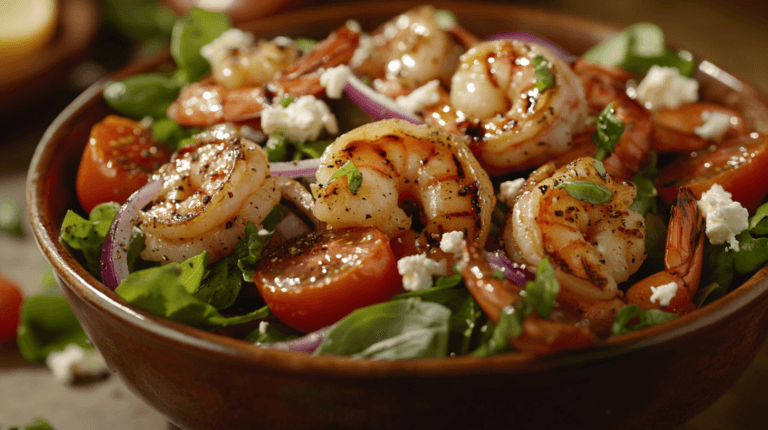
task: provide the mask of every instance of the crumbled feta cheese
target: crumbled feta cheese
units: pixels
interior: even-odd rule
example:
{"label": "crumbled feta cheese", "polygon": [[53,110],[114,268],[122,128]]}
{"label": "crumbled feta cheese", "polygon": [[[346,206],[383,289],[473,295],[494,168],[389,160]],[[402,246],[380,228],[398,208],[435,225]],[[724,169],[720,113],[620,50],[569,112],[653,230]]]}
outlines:
{"label": "crumbled feta cheese", "polygon": [[417,114],[425,107],[435,104],[441,99],[438,90],[439,84],[439,80],[433,80],[412,91],[410,94],[398,97],[395,101],[398,106],[408,112]]}
{"label": "crumbled feta cheese", "polygon": [[731,200],[732,195],[728,192],[719,184],[713,184],[709,190],[704,192],[701,197],[698,204],[703,216],[706,218],[706,226],[705,230],[711,244],[722,244],[727,241],[732,250],[739,251],[739,243],[735,236],[740,233],[748,227],[748,219],[749,215],[747,209],[743,208],[739,202],[735,202]]}
{"label": "crumbled feta cheese", "polygon": [[651,289],[652,294],[650,298],[650,302],[654,303],[658,300],[660,305],[663,307],[669,306],[670,302],[675,297],[678,285],[675,281],[655,287],[652,286]]}
{"label": "crumbled feta cheese", "polygon": [[262,228],[256,233],[260,236],[265,236],[270,234],[271,233],[267,230]]}
{"label": "crumbled feta cheese", "polygon": [[359,39],[358,46],[355,50],[351,59],[349,63],[350,67],[356,68],[362,65],[364,61],[370,57],[371,51],[373,46],[372,39],[368,34],[361,34]]}
{"label": "crumbled feta cheese", "polygon": [[425,253],[417,255],[402,257],[397,263],[398,271],[402,277],[404,290],[413,291],[429,288],[433,285],[432,276],[446,276],[445,264],[429,259]]}
{"label": "crumbled feta cheese", "polygon": [[461,250],[462,244],[464,240],[464,236],[463,232],[459,231],[454,231],[450,232],[443,233],[440,243],[440,247],[443,252],[450,254],[458,254]]}
{"label": "crumbled feta cheese", "polygon": [[108,368],[101,354],[96,350],[86,350],[75,344],[68,344],[63,351],[54,351],[49,353],[46,359],[46,365],[52,372],[56,380],[62,383],[69,384],[73,383],[77,378],[94,378],[102,376],[108,373]]}
{"label": "crumbled feta cheese", "polygon": [[330,134],[338,134],[338,127],[336,118],[325,103],[310,95],[300,97],[285,107],[278,103],[266,107],[261,113],[261,123],[263,131],[268,134],[280,133],[292,140],[300,142],[317,140],[324,127]]}
{"label": "crumbled feta cheese", "polygon": [[352,73],[351,69],[345,65],[341,65],[339,66],[327,69],[323,72],[320,78],[320,84],[325,87],[325,90],[328,97],[332,99],[341,99],[347,80]]}
{"label": "crumbled feta cheese", "polygon": [[720,112],[703,111],[701,117],[704,122],[702,125],[694,129],[695,134],[703,138],[717,142],[721,140],[730,128],[731,115]]}
{"label": "crumbled feta cheese", "polygon": [[201,55],[212,64],[220,63],[223,59],[230,55],[231,51],[237,49],[244,49],[254,43],[254,35],[238,29],[230,29],[225,31],[217,38],[202,47],[200,51]]}
{"label": "crumbled feta cheese", "polygon": [[266,321],[260,321],[258,329],[260,334],[266,334],[268,330],[268,325],[270,324]]}
{"label": "crumbled feta cheese", "polygon": [[284,36],[276,36],[272,41],[274,44],[280,47],[287,47],[293,44],[294,42],[292,38]]}
{"label": "crumbled feta cheese", "polygon": [[522,188],[525,182],[525,178],[519,178],[514,180],[502,182],[500,185],[500,192],[497,196],[499,200],[506,204],[509,207],[513,207],[514,199]]}
{"label": "crumbled feta cheese", "polygon": [[653,65],[645,77],[638,86],[636,90],[637,99],[649,109],[676,108],[684,104],[694,102],[698,100],[698,93],[699,83],[694,79],[681,75],[678,69],[673,67],[664,67]]}

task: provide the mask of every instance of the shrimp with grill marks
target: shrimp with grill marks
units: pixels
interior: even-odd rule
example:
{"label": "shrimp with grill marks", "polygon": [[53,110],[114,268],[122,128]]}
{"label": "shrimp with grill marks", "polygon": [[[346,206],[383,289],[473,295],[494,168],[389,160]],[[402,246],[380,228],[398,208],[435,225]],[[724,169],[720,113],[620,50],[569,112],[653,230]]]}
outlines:
{"label": "shrimp with grill marks", "polygon": [[[587,106],[581,82],[569,67],[549,51],[539,45],[512,40],[501,40],[480,43],[462,55],[460,65],[452,78],[449,97],[443,97],[443,101],[427,108],[422,112],[426,122],[442,126],[469,140],[472,149],[489,174],[497,175],[534,168],[570,149],[573,136],[583,129],[587,121]],[[537,80],[548,72],[552,78],[551,86],[541,89],[537,88]]]}
{"label": "shrimp with grill marks", "polygon": [[170,162],[162,166],[155,175],[163,182],[163,190],[149,208],[140,212],[141,226],[146,233],[146,247],[141,254],[142,259],[156,261],[183,261],[204,251],[208,252],[211,262],[231,253],[235,244],[244,238],[245,227],[249,221],[257,225],[261,223],[280,200],[281,192],[275,180],[270,174],[267,156],[261,147],[250,141],[240,138],[230,138],[225,140],[202,141],[186,146],[175,153]]}
{"label": "shrimp with grill marks", "polygon": [[[536,267],[545,256],[550,259],[561,288],[558,300],[581,310],[596,332],[603,335],[615,318],[615,312],[624,304],[617,284],[626,280],[639,269],[646,257],[644,218],[630,208],[636,192],[634,184],[616,181],[610,173],[601,174],[596,168],[594,158],[583,157],[559,169],[550,177],[538,183],[535,188],[518,197],[507,219],[503,235],[507,253],[513,261]],[[556,186],[573,181],[587,181],[603,187],[611,192],[610,201],[594,204],[574,198],[564,189]]]}
{"label": "shrimp with grill marks", "polygon": [[[495,198],[490,180],[468,148],[460,139],[437,127],[423,125],[419,126],[400,120],[386,120],[360,127],[339,137],[323,153],[316,176],[319,183],[311,186],[316,200],[314,208],[315,216],[332,228],[359,226],[374,226],[392,238],[405,234],[416,225],[424,226],[416,240],[431,246],[438,244],[442,233],[450,231],[465,231],[479,246],[483,246],[488,235]],[[356,194],[350,191],[346,179],[336,180],[326,184],[330,177],[349,160],[354,164],[364,178]]]}

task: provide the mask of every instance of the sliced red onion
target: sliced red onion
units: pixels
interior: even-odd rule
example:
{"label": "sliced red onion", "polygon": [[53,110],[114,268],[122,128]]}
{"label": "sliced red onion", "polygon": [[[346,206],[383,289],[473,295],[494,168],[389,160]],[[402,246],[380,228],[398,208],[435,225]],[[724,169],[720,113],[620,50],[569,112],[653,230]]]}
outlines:
{"label": "sliced red onion", "polygon": [[276,162],[270,163],[270,173],[276,175],[281,176],[285,176],[293,178],[308,177],[313,178],[319,166],[319,159],[307,159],[305,160],[282,162]]}
{"label": "sliced red onion", "polygon": [[376,120],[391,119],[400,119],[408,121],[415,124],[422,124],[423,122],[419,117],[402,109],[395,101],[370,87],[352,74],[348,79],[346,84],[344,90],[350,100],[366,113]]}
{"label": "sliced red onion", "polygon": [[286,341],[267,343],[257,343],[256,345],[265,348],[311,353],[315,351],[322,341],[328,334],[332,328],[332,325],[321,329],[298,338]]}
{"label": "sliced red onion", "polygon": [[111,225],[102,249],[101,264],[102,278],[104,285],[113,290],[124,280],[128,277],[129,272],[128,265],[128,248],[130,243],[133,227],[137,225],[139,221],[138,212],[153,200],[163,190],[163,181],[156,179],[151,181],[131,195],[118,211]]}
{"label": "sliced red onion", "polygon": [[520,286],[525,286],[528,280],[532,280],[536,277],[534,274],[524,269],[524,268],[508,259],[505,255],[499,252],[495,252],[491,253],[488,253],[486,258],[488,263],[493,269],[502,271],[507,279]]}
{"label": "sliced red onion", "polygon": [[495,34],[486,39],[488,41],[505,40],[509,39],[529,43],[535,43],[546,48],[559,58],[569,64],[577,58],[555,43],[535,33],[521,32],[505,32],[501,33]]}

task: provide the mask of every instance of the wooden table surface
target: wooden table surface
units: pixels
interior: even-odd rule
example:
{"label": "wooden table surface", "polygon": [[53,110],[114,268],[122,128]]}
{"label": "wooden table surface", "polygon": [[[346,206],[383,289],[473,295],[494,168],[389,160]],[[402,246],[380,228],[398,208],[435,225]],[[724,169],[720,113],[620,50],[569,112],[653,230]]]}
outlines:
{"label": "wooden table surface", "polygon": [[[642,21],[654,22],[663,28],[669,41],[692,50],[753,82],[768,94],[768,11],[764,1],[710,1],[628,0],[624,1],[545,0],[521,2],[527,5],[578,15],[623,26]],[[12,344],[0,348],[0,429],[31,422],[34,417],[46,417],[57,430],[78,429],[166,429],[169,425],[161,415],[130,392],[118,377],[113,376],[106,380],[81,387],[66,387],[55,382],[46,367],[25,363]],[[0,123],[0,198],[14,198],[23,204],[26,169],[35,146],[47,126],[55,116],[77,94],[72,90],[63,90],[34,108],[10,118],[5,116]],[[768,413],[768,346],[764,345],[749,368],[736,384],[719,401],[680,428],[687,430],[764,429]],[[47,264],[37,248],[27,222],[25,239],[17,239],[0,234],[0,271],[19,282],[28,295],[36,292]]]}

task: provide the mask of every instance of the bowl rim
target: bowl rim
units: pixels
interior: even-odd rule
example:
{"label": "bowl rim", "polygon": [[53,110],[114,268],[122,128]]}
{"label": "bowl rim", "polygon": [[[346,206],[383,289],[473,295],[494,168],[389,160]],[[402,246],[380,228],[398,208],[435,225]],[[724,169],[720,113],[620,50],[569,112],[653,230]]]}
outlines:
{"label": "bowl rim", "polygon": [[[116,317],[121,323],[155,338],[173,342],[179,347],[194,353],[217,353],[222,358],[250,366],[267,367],[276,372],[364,378],[392,376],[429,377],[453,375],[539,372],[603,361],[620,355],[637,352],[656,345],[678,341],[695,331],[712,329],[726,319],[732,318],[752,301],[768,293],[768,267],[763,267],[749,279],[720,299],[663,325],[648,328],[606,341],[603,345],[540,357],[526,353],[509,353],[479,359],[468,356],[403,360],[396,361],[351,359],[345,356],[322,356],[258,347],[246,341],[219,335],[156,316],[126,304],[118,295],[101,284],[70,256],[58,239],[59,228],[48,216],[48,204],[45,199],[46,177],[54,163],[55,141],[66,125],[72,124],[79,113],[100,102],[103,80],[89,87],[59,114],[43,135],[33,157],[27,179],[27,200],[28,214],[38,246],[53,267],[62,288],[68,288],[94,310]],[[518,13],[558,22],[563,20],[574,21],[597,28],[602,37],[617,33],[620,27],[556,12],[498,3],[482,4],[466,2],[434,2],[436,7],[458,11],[481,6],[491,13]],[[316,19],[318,15],[338,17],[348,15],[348,4],[333,4],[296,11],[253,21],[246,26],[257,25],[266,31],[278,29],[286,19],[294,25],[306,24]],[[366,5],[366,14],[376,15],[410,8],[414,3],[399,1]],[[718,70],[732,77],[763,105],[768,106],[765,96],[752,84],[716,66]],[[114,76],[127,75],[167,59],[168,53],[160,57],[127,67]]]}

